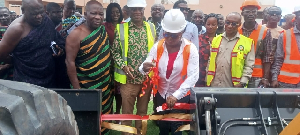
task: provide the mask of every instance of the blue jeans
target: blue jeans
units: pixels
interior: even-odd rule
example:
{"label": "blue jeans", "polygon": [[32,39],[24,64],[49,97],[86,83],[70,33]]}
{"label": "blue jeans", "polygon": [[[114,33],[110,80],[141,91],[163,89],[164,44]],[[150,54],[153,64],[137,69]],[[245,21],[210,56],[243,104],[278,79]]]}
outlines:
{"label": "blue jeans", "polygon": [[[163,121],[159,121],[158,125],[159,127],[160,132],[159,135],[169,135],[170,130],[171,131],[171,135],[182,135],[182,132],[175,132],[179,127],[183,125],[183,122],[177,122]],[[156,100],[155,101],[157,106],[161,106],[162,104],[166,103],[166,99],[164,99],[158,92],[155,97]],[[168,110],[160,112],[157,113],[160,115],[162,115],[172,113],[186,113],[186,110],[178,110],[172,109],[174,110]],[[189,103],[190,97],[191,96],[187,96],[177,101],[177,103]]]}

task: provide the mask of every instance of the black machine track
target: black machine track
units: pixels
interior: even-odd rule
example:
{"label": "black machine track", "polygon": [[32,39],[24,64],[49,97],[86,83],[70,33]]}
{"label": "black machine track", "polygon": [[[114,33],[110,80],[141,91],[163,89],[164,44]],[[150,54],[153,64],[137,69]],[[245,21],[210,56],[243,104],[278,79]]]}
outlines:
{"label": "black machine track", "polygon": [[12,81],[0,80],[0,135],[78,135],[79,133],[75,117],[70,107],[65,99],[55,92],[51,90],[41,87],[25,83],[17,82]]}

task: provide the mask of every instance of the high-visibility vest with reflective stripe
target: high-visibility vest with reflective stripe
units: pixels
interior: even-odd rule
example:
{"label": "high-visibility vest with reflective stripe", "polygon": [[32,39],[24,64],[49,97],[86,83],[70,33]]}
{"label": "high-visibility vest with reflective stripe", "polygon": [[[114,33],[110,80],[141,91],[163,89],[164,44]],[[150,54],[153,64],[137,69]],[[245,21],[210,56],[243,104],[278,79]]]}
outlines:
{"label": "high-visibility vest with reflective stripe", "polygon": [[284,31],[283,40],[283,45],[284,53],[285,53],[283,65],[282,65],[280,73],[278,77],[278,81],[281,82],[291,84],[298,84],[300,81],[300,55],[297,43],[295,36],[293,28],[286,31]]}
{"label": "high-visibility vest with reflective stripe", "polygon": [[[253,42],[253,40],[242,35],[240,35],[240,37],[233,49],[231,53],[231,69],[232,81],[233,85],[235,85],[239,84],[243,73],[244,65],[247,55],[251,50]],[[223,38],[221,34],[213,39],[211,47],[210,59],[210,63],[208,68],[207,79],[207,86],[210,86],[212,81],[213,80],[216,73],[216,69],[217,65],[216,60],[219,50],[219,48]]]}
{"label": "high-visibility vest with reflective stripe", "polygon": [[[122,49],[122,58],[127,66],[128,43],[128,33],[129,29],[128,24],[130,23],[124,23],[122,24],[117,24],[116,28],[118,33],[121,44],[120,45]],[[147,36],[148,47],[148,51],[149,53],[154,43],[155,38],[156,34],[155,36],[156,31],[155,30],[155,26],[151,23],[143,21],[146,26]],[[123,70],[115,64],[115,66],[114,77],[116,81],[122,84],[126,84],[127,77]]]}
{"label": "high-visibility vest with reflective stripe", "polygon": [[[254,47],[256,55],[255,56],[255,62],[253,70],[252,77],[257,77],[262,78],[263,76],[262,57],[261,59],[261,56],[256,54],[258,54],[261,53],[257,51],[261,51],[263,50],[258,48],[264,47],[263,46],[263,40],[266,36],[267,32],[267,27],[262,25],[258,25],[256,30],[253,30],[253,31],[249,37],[251,39],[254,41]],[[239,28],[239,33],[242,34],[243,34],[242,27]]]}
{"label": "high-visibility vest with reflective stripe", "polygon": [[[187,68],[189,60],[190,52],[190,45],[186,45],[184,48],[183,53],[183,67],[181,73],[181,79],[180,84],[182,84],[185,80],[187,77]],[[164,38],[162,39],[158,42],[157,51],[157,60],[156,67],[158,70],[159,62],[161,57],[164,51],[164,49],[163,44],[165,40]],[[153,94],[155,95],[157,93],[158,89],[158,80],[155,80],[153,83]],[[190,95],[190,91],[189,90],[185,96]]]}

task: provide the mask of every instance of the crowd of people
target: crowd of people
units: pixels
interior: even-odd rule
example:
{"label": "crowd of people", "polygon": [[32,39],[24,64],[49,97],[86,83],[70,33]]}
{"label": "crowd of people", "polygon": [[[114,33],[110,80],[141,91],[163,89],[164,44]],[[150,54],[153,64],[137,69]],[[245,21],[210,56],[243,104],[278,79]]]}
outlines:
{"label": "crowd of people", "polygon": [[[118,3],[110,3],[107,8],[105,18],[102,4],[95,0],[87,1],[84,14],[77,13],[75,0],[65,0],[62,6],[56,3],[48,3],[45,10],[41,0],[22,0],[22,15],[17,17],[6,7],[0,7],[1,40],[0,45],[0,79],[5,79],[29,83],[47,88],[102,89],[102,114],[132,114],[136,104],[137,115],[147,115],[148,103],[153,92],[154,113],[157,107],[165,103],[172,109],[176,103],[189,103],[190,87],[261,88],[300,88],[300,6],[295,7],[294,12],[285,16],[286,23],[281,27],[277,25],[282,17],[282,9],[276,6],[268,7],[263,10],[263,22],[257,22],[258,11],[262,8],[256,0],[245,0],[240,7],[241,13],[233,12],[224,17],[220,14],[212,13],[205,13],[199,9],[194,11],[191,18],[187,18],[190,10],[186,1],[182,0],[175,2],[173,8],[166,12],[163,4],[154,4],[151,8],[151,19],[145,22],[144,11],[147,4],[145,0],[128,0],[127,5],[122,8]],[[182,133],[175,132],[182,122],[159,122],[160,135],[164,135],[170,132],[175,135]],[[185,113],[180,110],[171,110],[159,112],[154,114]],[[134,121],[139,135],[142,129],[142,121]],[[116,100],[116,112],[112,112],[112,107],[114,96]],[[123,125],[131,126],[132,121],[121,121]],[[102,134],[108,134],[110,130],[102,129]]]}

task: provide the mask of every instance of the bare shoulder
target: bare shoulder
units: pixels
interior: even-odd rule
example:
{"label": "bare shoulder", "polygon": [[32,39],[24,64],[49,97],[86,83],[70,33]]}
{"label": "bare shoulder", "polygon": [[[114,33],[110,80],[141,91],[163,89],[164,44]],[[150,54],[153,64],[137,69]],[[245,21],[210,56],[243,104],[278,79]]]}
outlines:
{"label": "bare shoulder", "polygon": [[72,31],[68,36],[67,39],[70,38],[76,40],[80,40],[80,41],[85,38],[83,36],[85,32],[85,28],[81,25],[79,26]]}
{"label": "bare shoulder", "polygon": [[8,28],[3,36],[2,40],[1,41],[1,45],[11,46],[12,47],[16,45],[24,36],[25,30],[24,24],[20,18],[17,19],[19,20],[15,20]]}
{"label": "bare shoulder", "polygon": [[22,36],[25,29],[25,24],[23,23],[21,18],[19,18],[13,22],[8,28],[6,32],[7,34],[12,35],[9,37],[13,36],[15,38],[16,36],[20,36],[20,37]]}

